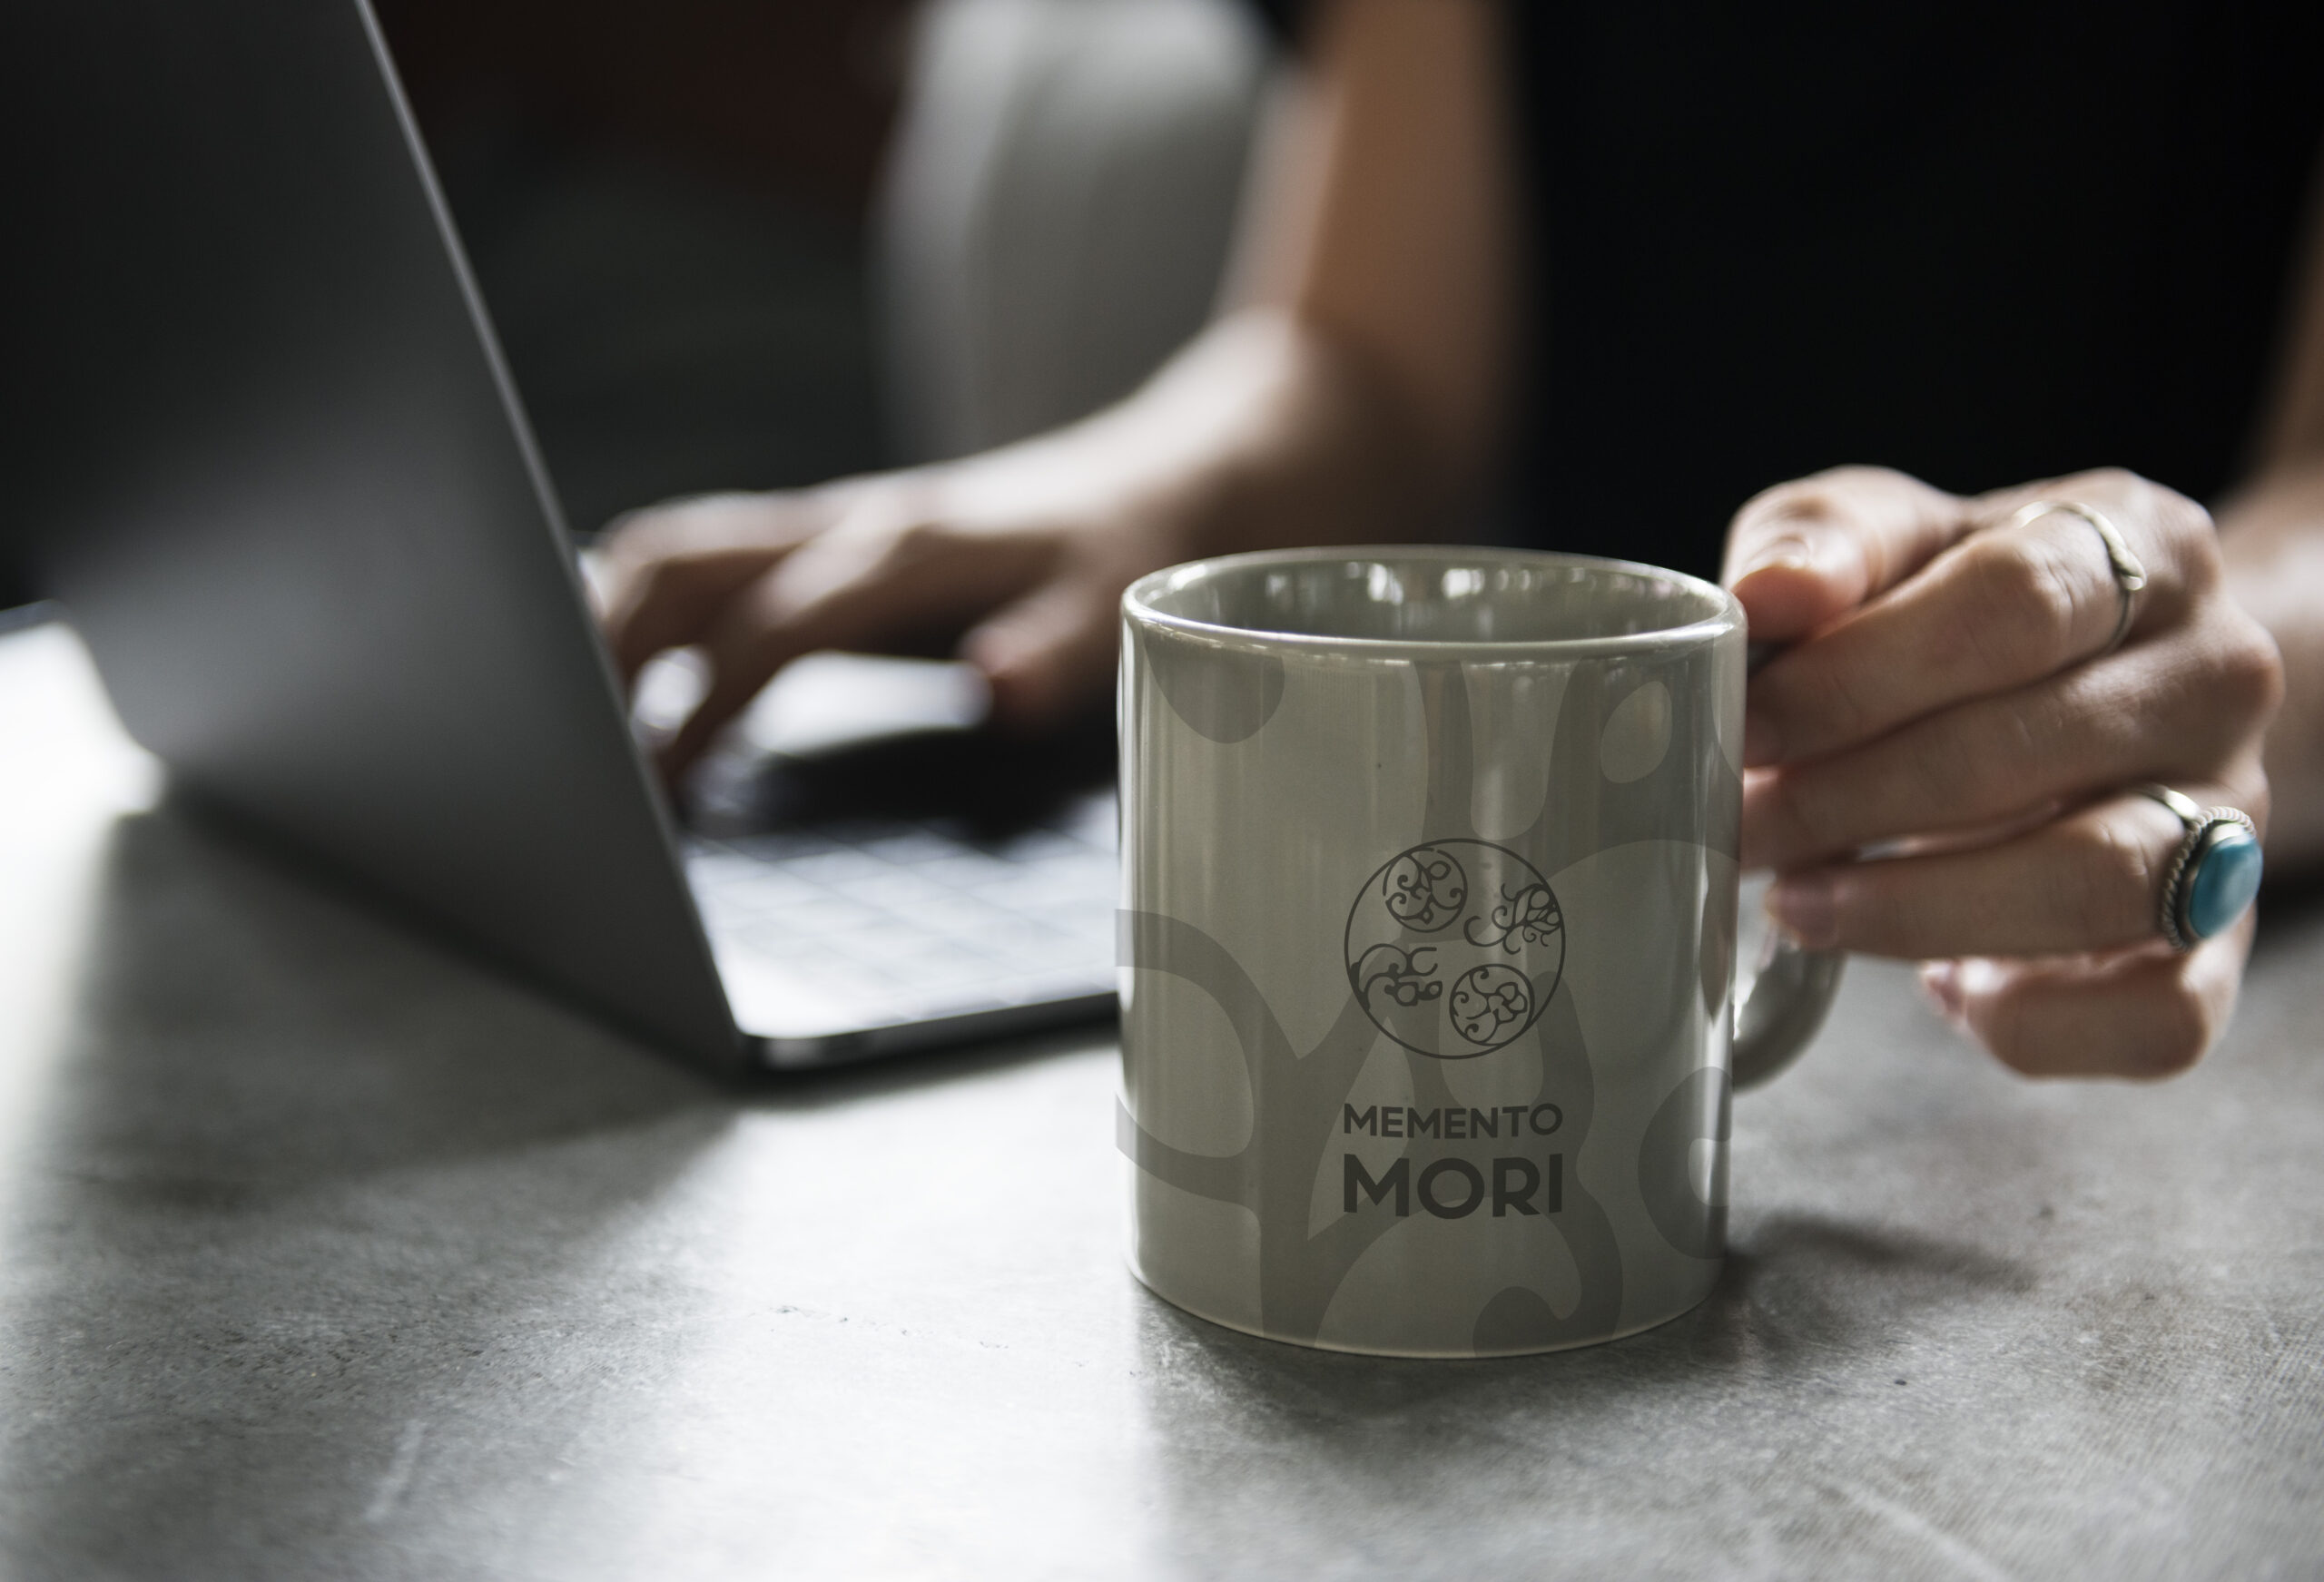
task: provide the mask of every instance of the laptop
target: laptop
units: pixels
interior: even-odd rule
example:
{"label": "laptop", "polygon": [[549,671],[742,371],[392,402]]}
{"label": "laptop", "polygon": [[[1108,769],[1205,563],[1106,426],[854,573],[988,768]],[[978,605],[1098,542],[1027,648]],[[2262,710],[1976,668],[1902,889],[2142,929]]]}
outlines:
{"label": "laptop", "polygon": [[375,21],[363,0],[84,0],[18,10],[0,25],[13,147],[31,152],[16,218],[15,368],[7,376],[21,503],[37,577],[78,628],[130,733],[168,762],[178,792],[670,1050],[727,1071],[824,1065],[1113,1014],[1116,873],[1109,731],[1036,748],[979,732],[974,683],[960,667],[819,655],[781,678],[705,770],[694,827],[681,828],[639,750],[630,711],[586,609],[576,560]]}

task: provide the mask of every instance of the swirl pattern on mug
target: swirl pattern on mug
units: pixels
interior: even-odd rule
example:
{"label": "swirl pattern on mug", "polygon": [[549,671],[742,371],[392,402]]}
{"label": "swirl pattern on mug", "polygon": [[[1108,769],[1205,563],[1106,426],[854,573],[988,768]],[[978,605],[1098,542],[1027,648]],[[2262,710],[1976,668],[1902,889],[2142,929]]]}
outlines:
{"label": "swirl pattern on mug", "polygon": [[1361,958],[1354,969],[1359,981],[1358,997],[1368,999],[1376,993],[1384,1001],[1408,1008],[1442,997],[1445,985],[1434,979],[1433,948],[1421,947],[1407,952],[1385,944],[1374,946]]}
{"label": "swirl pattern on mug", "polygon": [[1513,1025],[1521,1026],[1531,1021],[1531,986],[1523,977],[1506,966],[1491,963],[1471,968],[1454,985],[1449,1013],[1454,1028],[1463,1038],[1484,1048],[1500,1044],[1502,1030]]}
{"label": "swirl pattern on mug", "polygon": [[1441,848],[1422,847],[1401,855],[1390,864],[1382,883],[1387,910],[1399,922],[1416,932],[1429,933],[1440,930],[1461,916],[1468,897],[1468,877],[1460,863]]}
{"label": "swirl pattern on mug", "polygon": [[1548,882],[1527,859],[1504,847],[1472,839],[1450,839],[1413,847],[1393,857],[1368,879],[1351,908],[1343,941],[1350,990],[1378,1030],[1409,1050],[1441,1058],[1471,1058],[1505,1046],[1530,1029],[1557,987],[1565,957],[1563,913]]}
{"label": "swirl pattern on mug", "polygon": [[1525,945],[1542,945],[1551,934],[1561,933],[1563,920],[1557,901],[1545,882],[1527,884],[1513,892],[1505,892],[1500,904],[1490,907],[1484,914],[1470,919],[1463,930],[1471,944],[1496,947],[1513,956]]}

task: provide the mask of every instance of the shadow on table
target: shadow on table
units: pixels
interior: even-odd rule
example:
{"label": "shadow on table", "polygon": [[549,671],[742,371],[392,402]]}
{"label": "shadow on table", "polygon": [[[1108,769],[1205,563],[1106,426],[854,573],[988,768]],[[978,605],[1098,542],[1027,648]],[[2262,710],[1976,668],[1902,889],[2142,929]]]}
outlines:
{"label": "shadow on table", "polygon": [[2270,961],[2278,955],[2305,949],[2324,923],[2324,867],[2312,867],[2279,877],[2272,875],[2259,901],[2260,922],[2254,941],[2253,958],[2254,966]]}
{"label": "shadow on table", "polygon": [[894,1094],[960,1081],[1115,1044],[1118,1035],[1114,1023],[1108,1021],[1061,1027],[1040,1033],[832,1067],[772,1074],[753,1081],[743,1089],[743,1102],[754,1110],[808,1111],[837,1107]]}
{"label": "shadow on table", "polygon": [[717,1089],[615,1033],[300,878],[173,804],[119,820],[103,851],[82,961],[73,1044],[55,1070],[56,1117],[48,1131],[61,1146],[102,1155],[128,1170],[285,1184],[493,1153],[684,1112],[715,1127]]}
{"label": "shadow on table", "polygon": [[77,997],[62,1036],[27,1046],[31,1066],[7,1073],[20,1139],[0,1171],[0,1554],[58,1574],[294,1575],[313,1559],[273,1549],[294,1533],[358,1574],[430,1420],[483,1395],[531,1416],[564,1411],[558,1373],[603,1364],[546,1343],[575,1310],[632,1280],[616,1251],[734,1118],[716,1089],[607,1032],[271,869],[174,811],[123,818],[94,873]]}
{"label": "shadow on table", "polygon": [[[1468,1519],[1478,1532],[1522,1530],[1527,1517],[1635,1508],[1626,1520],[1644,1519],[1702,1476],[1656,1464],[1718,1450],[1738,1419],[1774,1410],[1797,1414],[1839,1374],[1888,1374],[1896,1366],[1883,1355],[1892,1335],[1926,1310],[2024,1292],[2035,1282],[2033,1270],[1980,1250],[1827,1217],[1774,1214],[1745,1228],[1711,1296],[1681,1318],[1628,1340],[1535,1357],[1466,1361],[1405,1361],[1349,1356],[1263,1341],[1215,1326],[1144,1295],[1140,1319],[1144,1402],[1170,1528],[1191,1559],[1237,1575],[1266,1575],[1270,1554],[1286,1564],[1348,1553],[1373,1564],[1399,1559],[1398,1545]],[[1693,1441],[1655,1445],[1647,1424],[1671,1425]],[[1766,1469],[1736,1466],[1732,1477],[1766,1476]]]}

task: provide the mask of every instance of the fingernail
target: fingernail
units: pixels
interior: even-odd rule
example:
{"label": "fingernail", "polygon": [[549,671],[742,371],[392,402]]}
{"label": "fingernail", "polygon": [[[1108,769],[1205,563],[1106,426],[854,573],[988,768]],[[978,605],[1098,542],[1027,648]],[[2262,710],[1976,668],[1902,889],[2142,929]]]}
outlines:
{"label": "fingernail", "polygon": [[1802,945],[1809,948],[1826,948],[1837,940],[1835,881],[1827,874],[1813,873],[1781,879],[1768,891],[1765,906],[1776,922]]}
{"label": "fingernail", "polygon": [[1736,574],[1736,582],[1761,572],[1779,569],[1806,575],[1814,571],[1814,565],[1806,545],[1797,539],[1787,538],[1764,546],[1741,566]]}
{"label": "fingernail", "polygon": [[1743,761],[1746,767],[1764,767],[1779,762],[1783,757],[1780,730],[1764,709],[1747,706],[1744,726]]}
{"label": "fingernail", "polygon": [[1925,997],[1943,1017],[1956,1027],[1963,1026],[1965,1004],[1956,964],[1947,959],[1926,963],[1921,969],[1919,982]]}
{"label": "fingernail", "polygon": [[1775,854],[1768,850],[1775,831],[1781,827],[1776,812],[1779,799],[1777,772],[1768,769],[1747,767],[1743,774],[1742,816],[1740,836],[1740,863],[1746,871],[1758,871],[1775,866]]}
{"label": "fingernail", "polygon": [[1760,549],[1745,568],[1743,575],[1777,568],[1817,575],[1827,579],[1845,580],[1856,571],[1860,551],[1849,535],[1828,525],[1798,522]]}

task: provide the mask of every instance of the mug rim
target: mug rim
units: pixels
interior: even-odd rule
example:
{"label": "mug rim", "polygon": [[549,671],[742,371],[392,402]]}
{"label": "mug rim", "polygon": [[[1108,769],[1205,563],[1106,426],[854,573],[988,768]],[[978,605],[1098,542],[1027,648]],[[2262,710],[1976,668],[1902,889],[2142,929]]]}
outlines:
{"label": "mug rim", "polygon": [[[1487,545],[1383,544],[1251,551],[1195,560],[1151,572],[1133,582],[1122,594],[1121,610],[1126,620],[1220,644],[1273,652],[1294,651],[1370,658],[1401,657],[1572,660],[1696,646],[1746,629],[1744,611],[1731,590],[1688,574],[1646,563],[1571,553]],[[1684,624],[1608,636],[1541,639],[1443,640],[1321,635],[1217,623],[1167,613],[1151,603],[1164,590],[1235,569],[1332,562],[1383,562],[1392,559],[1570,566],[1642,576],[1708,596],[1718,603],[1717,613]]]}

